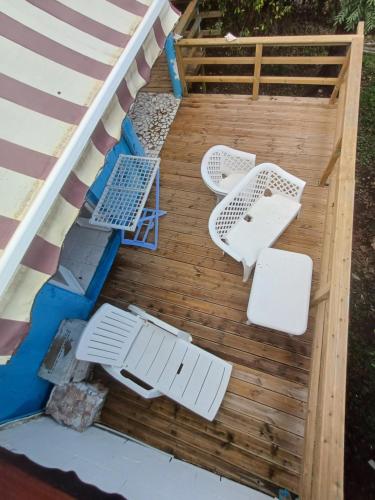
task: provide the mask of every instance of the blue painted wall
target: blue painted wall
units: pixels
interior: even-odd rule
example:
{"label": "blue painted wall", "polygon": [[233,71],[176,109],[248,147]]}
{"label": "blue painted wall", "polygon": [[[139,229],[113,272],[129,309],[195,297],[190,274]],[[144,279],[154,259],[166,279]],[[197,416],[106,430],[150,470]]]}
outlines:
{"label": "blue painted wall", "polygon": [[[44,408],[50,392],[52,385],[46,381],[38,377],[37,373],[44,358],[62,320],[68,318],[88,319],[94,306],[120,245],[120,233],[116,231],[107,246],[100,263],[85,296],[75,294],[48,283],[42,287],[34,302],[32,313],[32,324],[28,335],[8,364],[0,367],[0,423],[17,418],[35,413]],[[130,119],[125,119],[123,125],[123,135],[119,143],[108,154],[102,171],[92,186],[88,195],[89,199],[95,201],[99,198],[120,153],[131,154],[143,154],[143,150],[135,134]]]}

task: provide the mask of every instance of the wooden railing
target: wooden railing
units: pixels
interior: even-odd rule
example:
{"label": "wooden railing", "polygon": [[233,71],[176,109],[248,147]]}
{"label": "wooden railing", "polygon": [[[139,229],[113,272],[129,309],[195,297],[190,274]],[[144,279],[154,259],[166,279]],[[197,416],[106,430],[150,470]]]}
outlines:
{"label": "wooden railing", "polygon": [[189,38],[199,38],[214,34],[212,30],[202,29],[201,24],[206,19],[219,19],[223,14],[219,11],[200,11],[200,4],[199,0],[191,0],[184,11],[177,24],[174,30],[174,34]]}
{"label": "wooden railing", "polygon": [[[219,19],[223,14],[219,11],[200,11],[200,0],[191,0],[182,15],[174,30],[174,35],[178,37],[180,36],[186,39],[201,39],[207,36],[212,36],[216,34],[214,30],[202,28],[202,23],[208,19]],[[181,51],[176,48],[176,58],[178,66],[182,68],[182,61],[181,56],[183,52],[188,58],[198,53],[199,55],[199,47],[193,47],[193,48]],[[186,66],[186,68],[191,73],[192,77],[200,72],[204,74],[204,67],[199,64],[192,66]],[[183,74],[181,70],[179,70],[180,78],[182,83]],[[186,88],[184,84],[183,89],[184,96],[186,94]]]}
{"label": "wooden railing", "polygon": [[336,91],[338,95],[337,112],[336,141],[331,159],[322,178],[323,183],[330,178],[321,267],[320,284],[315,303],[317,311],[313,342],[313,350],[310,377],[303,469],[300,488],[300,495],[303,500],[320,500],[343,499],[343,494],[346,372],[351,263],[357,129],[363,46],[363,23],[360,23],[357,35],[353,36],[350,46],[350,54],[346,67],[342,69],[339,85]]}
{"label": "wooden railing", "polygon": [[[345,46],[349,49],[353,35],[322,35],[318,36],[252,37],[242,37],[229,42],[224,38],[183,38],[176,43],[176,49],[179,72],[184,95],[188,95],[190,85],[194,83],[239,83],[251,85],[253,99],[258,99],[260,84],[311,85],[329,85],[334,87],[331,98],[332,103],[336,100],[340,86],[346,74],[349,58],[349,50],[342,56],[270,56],[264,55],[264,49],[270,47],[318,47]],[[267,65],[291,65],[295,66],[306,65],[341,65],[340,71],[336,77],[312,76],[269,76],[262,74],[262,68]],[[199,74],[192,73],[189,69],[197,67],[214,66],[216,65],[245,65],[253,67],[252,74],[245,75],[225,74],[213,74],[207,75],[203,72]],[[206,56],[205,51],[225,47],[249,48],[254,47],[254,56]]]}

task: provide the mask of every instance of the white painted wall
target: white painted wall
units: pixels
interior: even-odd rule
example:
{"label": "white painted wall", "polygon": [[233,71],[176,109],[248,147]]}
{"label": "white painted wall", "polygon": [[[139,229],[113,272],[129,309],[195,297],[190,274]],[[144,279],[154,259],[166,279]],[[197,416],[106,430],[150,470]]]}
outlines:
{"label": "white painted wall", "polygon": [[58,468],[65,471],[74,470],[82,481],[92,484],[109,493],[118,493],[130,500],[269,500],[271,497],[174,458],[170,455],[127,438],[93,426],[83,433],[61,426],[48,417],[42,416],[37,418],[26,420],[0,428],[0,445],[16,453],[22,453],[35,462],[45,467]]}

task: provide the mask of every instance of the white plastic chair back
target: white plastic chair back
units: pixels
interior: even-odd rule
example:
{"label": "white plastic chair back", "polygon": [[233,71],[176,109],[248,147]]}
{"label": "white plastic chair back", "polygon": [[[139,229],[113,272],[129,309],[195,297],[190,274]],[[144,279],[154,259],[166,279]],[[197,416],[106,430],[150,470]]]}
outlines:
{"label": "white plastic chair back", "polygon": [[211,217],[215,224],[213,229],[211,223],[210,230],[214,229],[212,235],[216,234],[220,240],[223,240],[229,231],[248,211],[265,193],[268,188],[272,194],[280,194],[288,197],[294,199],[299,202],[305,185],[305,182],[290,174],[274,164],[268,163],[264,163],[255,167],[226,197],[214,210]]}
{"label": "white plastic chair back", "polygon": [[253,154],[241,151],[222,145],[216,145],[209,149],[205,154],[202,160],[201,167],[201,171],[202,177],[207,187],[217,194],[223,196],[233,187],[232,183],[226,186],[225,179],[233,176],[236,183],[255,166],[256,156]]}
{"label": "white plastic chair back", "polygon": [[[224,251],[238,261],[242,261],[247,271],[248,278],[249,268],[256,262],[246,263],[243,256],[228,243],[228,236],[234,227],[255,212],[258,223],[261,227],[262,235],[259,234],[263,242],[267,240],[267,230],[271,236],[267,245],[271,245],[286,226],[296,215],[300,207],[300,199],[306,182],[290,174],[273,163],[263,163],[253,168],[243,179],[214,209],[209,219],[209,230],[212,240]],[[274,203],[273,210],[279,205],[284,212],[281,218],[265,212],[266,204],[259,205],[260,210],[256,210],[257,205],[267,194],[268,189],[271,195],[275,195],[275,203],[278,198],[278,204]],[[256,235],[253,235],[253,241],[243,243],[249,246],[255,243]],[[264,225],[259,223],[263,217]]]}
{"label": "white plastic chair back", "polygon": [[103,304],[97,311],[90,320],[83,332],[76,353],[76,357],[81,360],[107,365],[114,367],[122,367],[125,359],[132,345],[145,322],[139,317],[127,311],[122,310],[109,304]]}

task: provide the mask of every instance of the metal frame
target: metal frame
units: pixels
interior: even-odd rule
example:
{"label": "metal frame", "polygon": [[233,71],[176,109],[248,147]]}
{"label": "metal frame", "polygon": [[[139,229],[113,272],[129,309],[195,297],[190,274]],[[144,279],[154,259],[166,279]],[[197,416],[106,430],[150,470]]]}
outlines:
{"label": "metal frame", "polygon": [[[144,208],[141,216],[138,222],[133,238],[125,238],[125,231],[122,231],[121,244],[146,248],[152,250],[156,250],[158,245],[159,219],[161,216],[166,215],[167,212],[159,209],[160,189],[160,169],[158,168],[154,182],[155,186],[155,208]],[[153,241],[148,241],[149,235],[153,233]]]}

